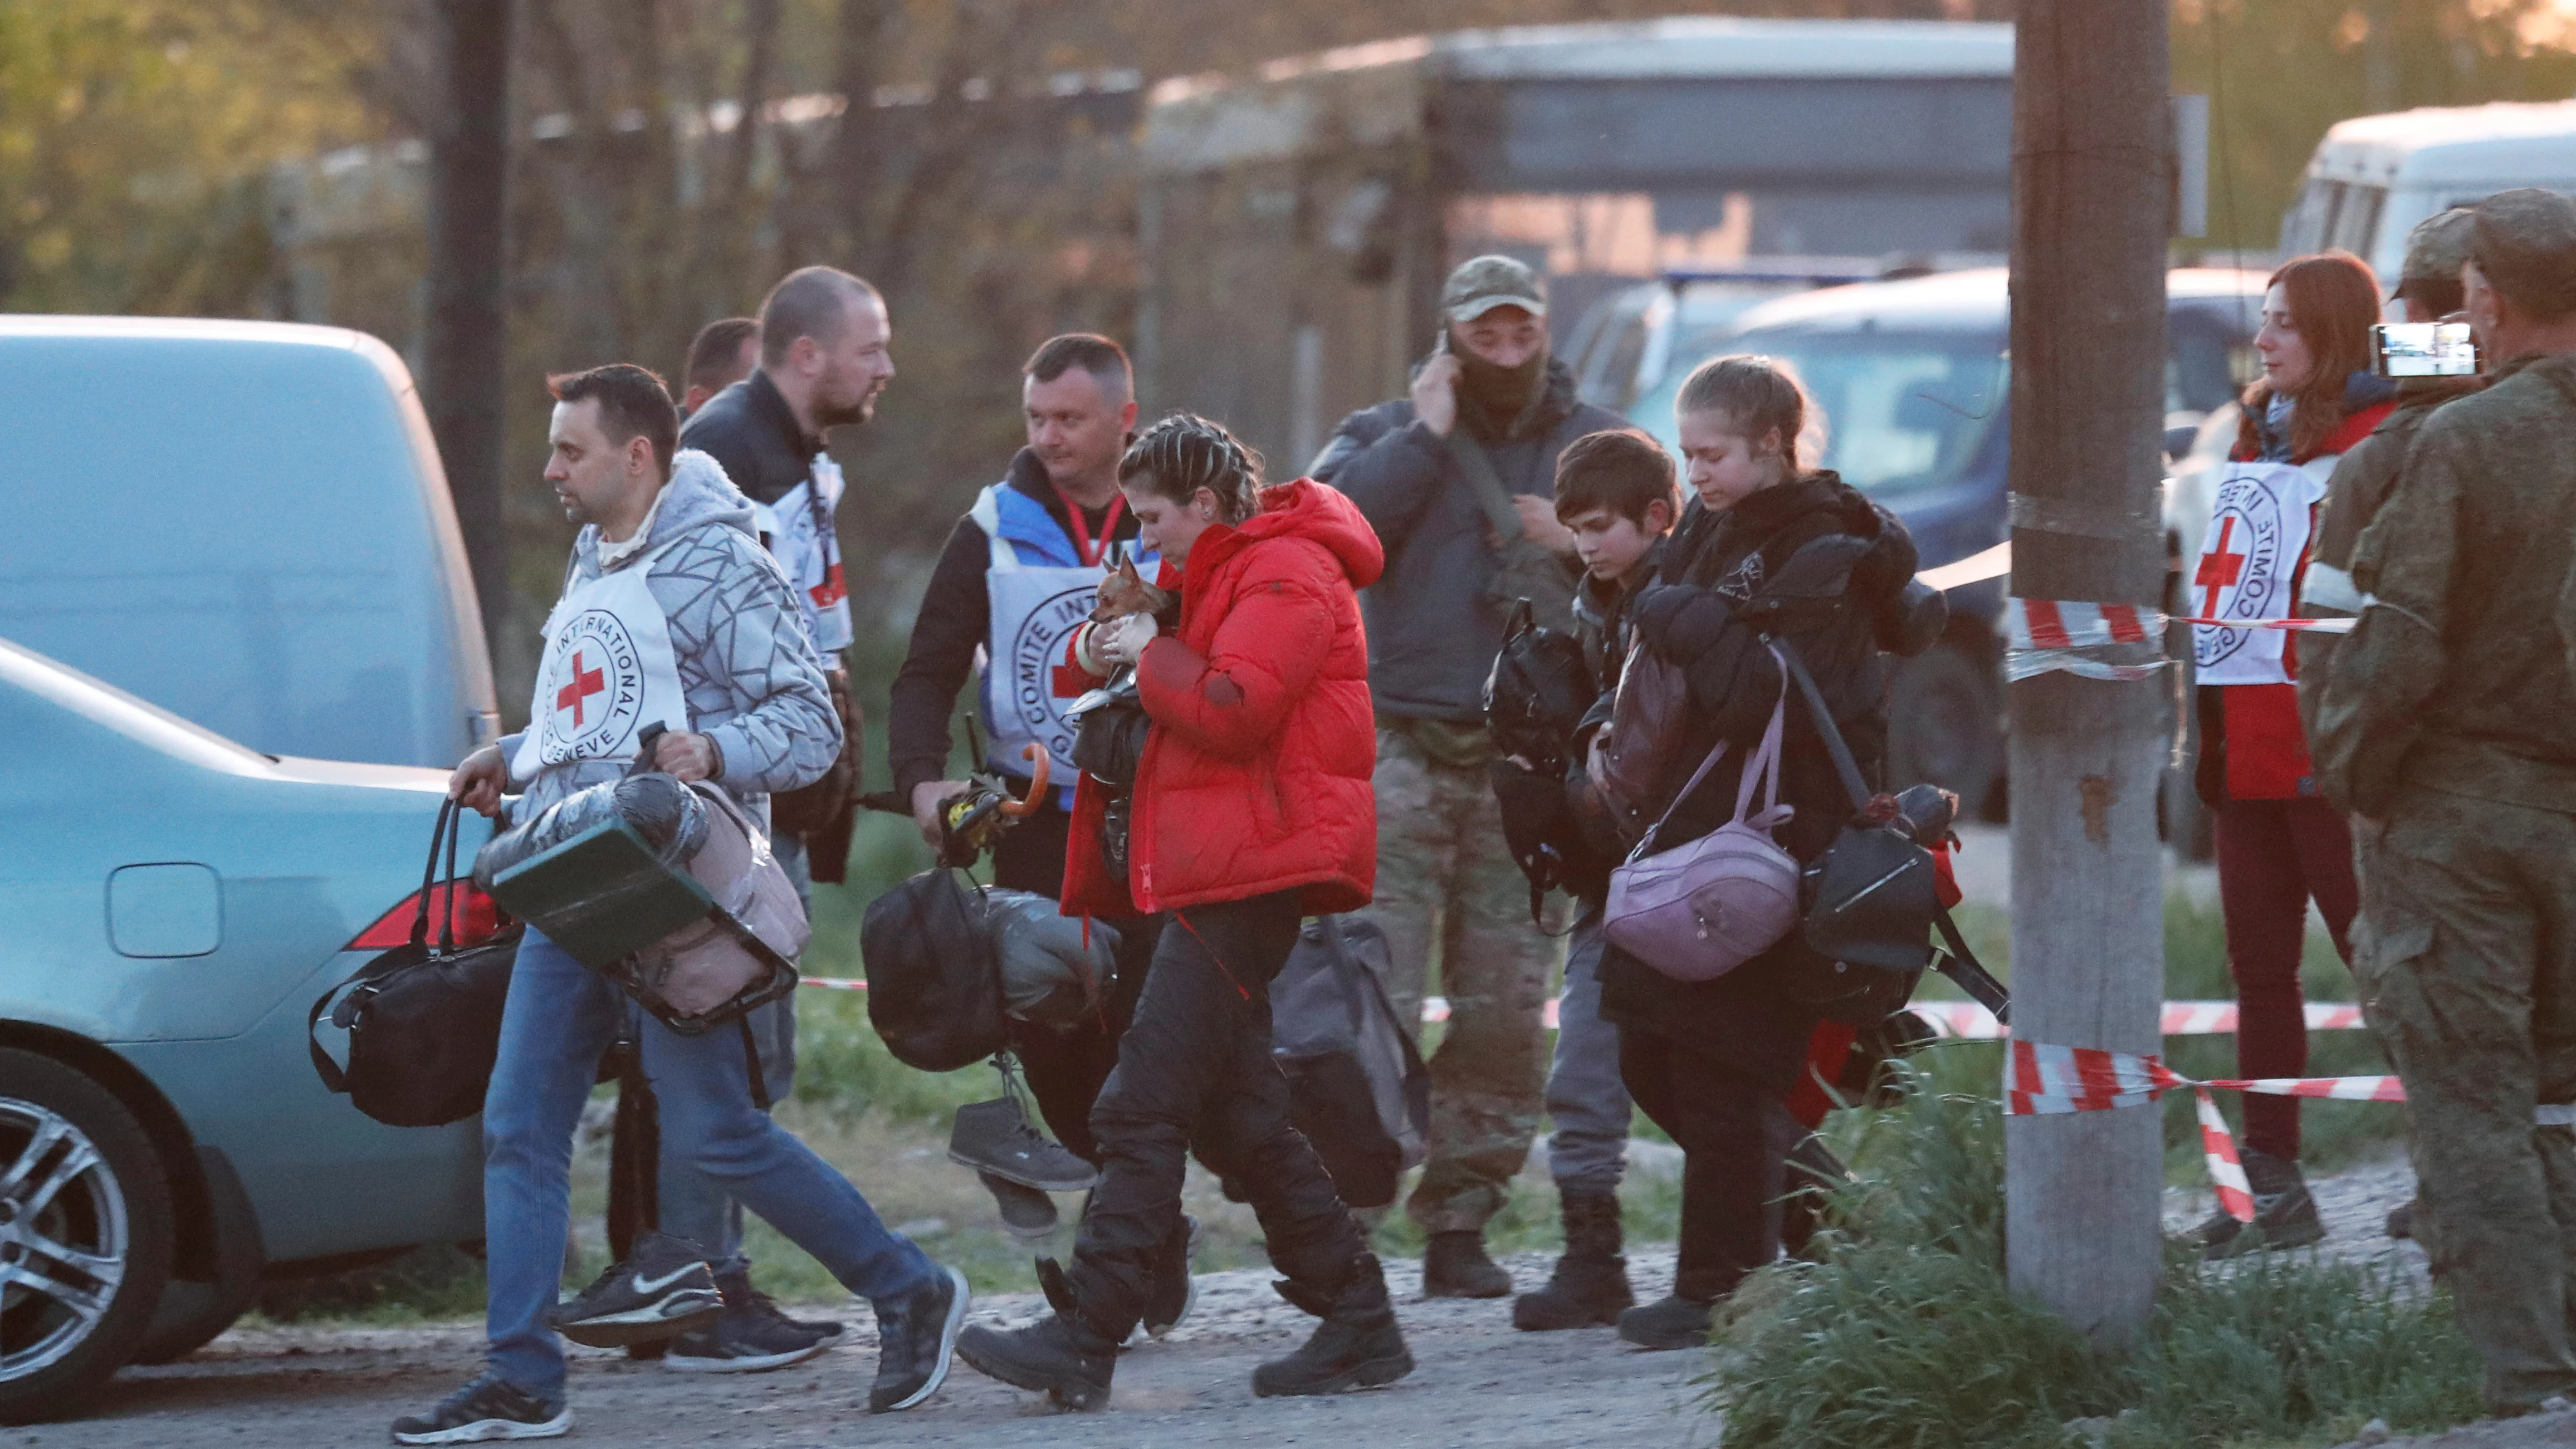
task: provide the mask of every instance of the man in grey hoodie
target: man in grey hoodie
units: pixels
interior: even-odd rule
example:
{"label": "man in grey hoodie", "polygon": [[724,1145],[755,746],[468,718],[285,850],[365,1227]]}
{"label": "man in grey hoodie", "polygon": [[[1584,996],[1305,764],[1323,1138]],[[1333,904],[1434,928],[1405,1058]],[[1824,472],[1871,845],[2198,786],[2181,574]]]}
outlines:
{"label": "man in grey hoodie", "polygon": [[[768,794],[816,779],[838,754],[840,729],[789,584],[755,536],[751,506],[708,455],[675,452],[679,419],[658,377],[623,363],[555,379],[548,479],[579,534],[548,635],[528,730],[477,751],[455,770],[449,793],[468,807],[492,815],[507,785],[521,784],[523,816],[629,769],[643,727],[664,724],[651,763],[685,781],[712,781],[765,821]],[[488,1346],[485,1372],[428,1413],[395,1422],[396,1442],[424,1445],[560,1435],[570,1428],[558,1323],[653,1325],[714,1304],[714,1283],[698,1246],[652,1234],[575,1301],[556,1304],[569,1221],[568,1173],[573,1132],[603,1053],[627,1015],[617,989],[532,928],[519,947],[484,1112]],[[755,1065],[735,1032],[680,1035],[647,1016],[638,1042],[659,1100],[664,1151],[681,1155],[874,1304],[882,1349],[871,1409],[909,1408],[930,1396],[944,1377],[969,1295],[963,1278],[884,1226],[857,1189],[756,1106]]]}

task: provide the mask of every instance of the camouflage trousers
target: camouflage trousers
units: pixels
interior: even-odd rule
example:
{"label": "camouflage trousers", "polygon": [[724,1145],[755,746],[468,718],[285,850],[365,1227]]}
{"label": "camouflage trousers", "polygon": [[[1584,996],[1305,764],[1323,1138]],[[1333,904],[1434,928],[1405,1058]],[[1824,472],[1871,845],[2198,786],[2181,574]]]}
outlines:
{"label": "camouflage trousers", "polygon": [[2576,1395],[2569,1322],[2576,1311],[2576,1129],[2576,927],[2576,817],[2416,787],[2401,793],[2382,831],[2355,825],[2363,908],[2354,933],[2354,968],[2368,1020],[2389,1051],[2409,1095],[2410,1142],[2435,1271],[2451,1290],[2459,1322],[2485,1360],[2489,1409],[2525,1412],[2552,1395]]}
{"label": "camouflage trousers", "polygon": [[[1508,1201],[1510,1181],[1527,1160],[1540,1118],[1547,1057],[1541,1010],[1563,954],[1563,944],[1530,922],[1527,884],[1504,843],[1500,812],[1484,768],[1435,762],[1408,732],[1381,729],[1374,780],[1379,833],[1375,900],[1368,912],[1390,942],[1395,1010],[1416,1031],[1433,959],[1450,1009],[1438,1049],[1429,1059],[1431,1118],[1427,1165],[1406,1210],[1427,1232],[1478,1230]],[[1550,897],[1547,927],[1558,930],[1562,901]]]}

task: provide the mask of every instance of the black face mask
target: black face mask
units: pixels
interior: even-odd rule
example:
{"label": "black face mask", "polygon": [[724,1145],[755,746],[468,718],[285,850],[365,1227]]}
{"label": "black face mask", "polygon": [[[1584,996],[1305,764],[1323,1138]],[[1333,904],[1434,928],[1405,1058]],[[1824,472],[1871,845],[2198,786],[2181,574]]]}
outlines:
{"label": "black face mask", "polygon": [[1543,381],[1549,356],[1543,347],[1517,366],[1506,368],[1489,362],[1462,348],[1453,348],[1461,368],[1459,391],[1460,407],[1481,436],[1501,437],[1536,398]]}

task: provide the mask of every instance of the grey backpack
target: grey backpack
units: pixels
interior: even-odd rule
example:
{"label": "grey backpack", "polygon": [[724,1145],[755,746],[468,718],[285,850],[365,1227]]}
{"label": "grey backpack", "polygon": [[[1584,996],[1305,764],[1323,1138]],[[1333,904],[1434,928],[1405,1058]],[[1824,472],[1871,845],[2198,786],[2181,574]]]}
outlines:
{"label": "grey backpack", "polygon": [[1404,1171],[1421,1163],[1427,1154],[1428,1075],[1385,987],[1392,968],[1386,939],[1374,924],[1356,917],[1327,915],[1309,920],[1271,987],[1274,1057],[1290,1085],[1293,1124],[1311,1141],[1346,1204],[1357,1209],[1392,1204]]}

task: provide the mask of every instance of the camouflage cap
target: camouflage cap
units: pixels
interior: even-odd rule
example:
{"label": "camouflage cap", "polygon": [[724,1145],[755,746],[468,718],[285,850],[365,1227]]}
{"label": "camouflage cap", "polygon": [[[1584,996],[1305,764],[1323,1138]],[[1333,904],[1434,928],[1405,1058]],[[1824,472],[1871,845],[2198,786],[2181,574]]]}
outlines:
{"label": "camouflage cap", "polygon": [[2487,282],[2507,300],[2541,318],[2556,319],[2576,312],[2576,200],[2540,188],[2518,188],[2494,194],[2476,207],[2469,251]]}
{"label": "camouflage cap", "polygon": [[1448,323],[1469,323],[1500,306],[1518,306],[1538,317],[1547,314],[1544,283],[1532,268],[1509,257],[1489,254],[1470,259],[1452,272],[1443,287],[1441,306]]}
{"label": "camouflage cap", "polygon": [[2410,285],[2419,282],[2458,282],[2463,264],[2467,261],[2476,212],[2470,207],[2453,207],[2420,221],[2409,231],[2399,285],[2392,293],[2392,299],[2405,296]]}

